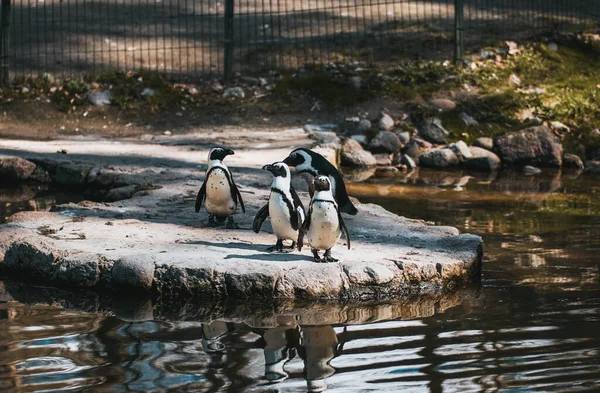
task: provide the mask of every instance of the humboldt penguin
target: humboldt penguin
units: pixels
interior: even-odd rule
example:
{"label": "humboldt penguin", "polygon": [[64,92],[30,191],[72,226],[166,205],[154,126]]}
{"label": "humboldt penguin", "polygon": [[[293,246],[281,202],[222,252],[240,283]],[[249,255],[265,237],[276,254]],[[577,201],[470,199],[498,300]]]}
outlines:
{"label": "humboldt penguin", "polygon": [[201,187],[197,195],[195,207],[195,211],[198,212],[204,202],[205,209],[209,215],[208,225],[214,227],[217,223],[222,223],[227,219],[227,228],[232,229],[238,227],[234,224],[233,215],[236,211],[239,204],[245,214],[245,207],[240,192],[235,184],[231,173],[227,166],[222,162],[226,156],[235,154],[233,150],[220,147],[215,147],[210,150],[208,157],[208,166],[204,182]]}
{"label": "humboldt penguin", "polygon": [[302,203],[293,187],[291,185],[291,174],[288,165],[282,162],[278,162],[273,164],[265,165],[262,169],[271,172],[274,177],[271,187],[271,191],[268,203],[257,212],[253,224],[253,229],[257,234],[267,217],[270,217],[272,228],[278,240],[275,245],[267,249],[268,253],[275,250],[283,252],[283,240],[292,240],[291,251],[295,248],[297,237],[298,239],[298,230],[304,221],[305,213]]}
{"label": "humboldt penguin", "polygon": [[[310,245],[316,262],[337,262],[337,260],[331,256],[331,249],[341,237],[343,231],[346,238],[348,250],[350,248],[350,239],[347,228],[339,210],[338,205],[333,196],[332,189],[329,177],[322,175],[314,178],[314,186],[315,192],[313,196],[309,207],[307,216],[299,233],[297,244],[300,252],[303,245],[303,239],[305,235]],[[319,250],[325,250],[323,257],[319,256]]]}
{"label": "humboldt penguin", "polygon": [[351,201],[347,193],[345,185],[342,177],[338,170],[323,156],[310,150],[303,148],[298,148],[293,151],[282,161],[291,167],[295,167],[297,173],[301,174],[308,184],[311,199],[314,193],[313,184],[313,180],[316,176],[323,175],[327,176],[330,180],[334,196],[339,205],[342,212],[352,215],[356,215],[358,211]]}

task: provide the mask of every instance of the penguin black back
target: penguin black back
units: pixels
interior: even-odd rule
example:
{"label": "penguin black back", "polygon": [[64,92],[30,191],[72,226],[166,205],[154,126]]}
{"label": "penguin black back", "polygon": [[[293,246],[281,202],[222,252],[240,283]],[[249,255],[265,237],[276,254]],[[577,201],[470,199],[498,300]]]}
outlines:
{"label": "penguin black back", "polygon": [[319,154],[310,150],[303,148],[298,148],[291,152],[283,162],[290,166],[296,167],[296,171],[301,174],[306,173],[314,177],[324,175],[332,178],[334,185],[333,194],[338,203],[340,210],[351,215],[356,215],[358,211],[351,201],[349,197],[342,177],[338,170],[326,158]]}

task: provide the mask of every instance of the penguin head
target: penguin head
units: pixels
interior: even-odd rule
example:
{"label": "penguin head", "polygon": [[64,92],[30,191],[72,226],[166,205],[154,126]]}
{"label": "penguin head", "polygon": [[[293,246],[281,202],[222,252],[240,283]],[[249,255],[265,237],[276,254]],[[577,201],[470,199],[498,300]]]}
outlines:
{"label": "penguin head", "polygon": [[288,166],[288,165],[283,162],[277,162],[275,163],[266,165],[261,168],[264,170],[266,170],[272,173],[274,177],[290,178],[290,170]]}
{"label": "penguin head", "polygon": [[310,152],[306,149],[302,148],[298,148],[291,152],[282,162],[286,164],[291,167],[296,167],[302,165],[302,164],[311,160]]}
{"label": "penguin head", "polygon": [[209,161],[217,160],[222,161],[226,156],[235,154],[233,150],[224,148],[222,147],[215,147],[210,150],[209,155]]}
{"label": "penguin head", "polygon": [[319,176],[314,179],[314,183],[315,191],[326,191],[330,190],[331,186],[331,184],[330,179],[326,176],[322,175],[320,176]]}

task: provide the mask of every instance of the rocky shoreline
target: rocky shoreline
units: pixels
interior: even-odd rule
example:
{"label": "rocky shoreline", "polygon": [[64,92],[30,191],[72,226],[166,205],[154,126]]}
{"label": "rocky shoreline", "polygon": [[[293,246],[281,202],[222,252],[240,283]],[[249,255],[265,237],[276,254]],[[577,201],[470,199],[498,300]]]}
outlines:
{"label": "rocky shoreline", "polygon": [[[335,249],[341,263],[315,264],[308,253],[269,254],[263,251],[275,240],[267,227],[267,233],[255,234],[250,231],[253,214],[264,204],[268,194],[269,175],[258,169],[262,163],[276,161],[286,156],[289,148],[314,144],[302,129],[264,135],[236,135],[226,132],[212,138],[205,135],[147,141],[62,141],[42,142],[2,141],[0,151],[13,154],[11,158],[2,158],[2,179],[48,181],[69,188],[79,188],[92,199],[100,201],[54,206],[50,212],[23,212],[13,215],[8,223],[0,228],[0,272],[5,275],[46,285],[107,290],[129,289],[169,298],[245,298],[373,299],[448,291],[477,282],[481,271],[482,241],[478,236],[459,234],[455,228],[431,226],[424,222],[397,216],[375,205],[359,204],[360,215],[345,219],[354,240],[350,252],[339,245]],[[230,163],[250,214],[236,216],[240,230],[204,228],[207,216],[193,214],[193,201],[204,175],[204,163],[209,146],[224,141],[234,148],[240,147]],[[325,145],[319,150],[335,159],[336,151]],[[305,201],[308,195],[302,191],[300,195]]]}

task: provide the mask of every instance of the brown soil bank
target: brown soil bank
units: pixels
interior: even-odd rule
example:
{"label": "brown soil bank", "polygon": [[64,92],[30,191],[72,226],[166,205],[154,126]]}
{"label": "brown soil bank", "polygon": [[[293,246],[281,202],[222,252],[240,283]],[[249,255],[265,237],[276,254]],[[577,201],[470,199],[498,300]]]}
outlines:
{"label": "brown soil bank", "polygon": [[[12,216],[9,223],[0,227],[0,270],[3,274],[30,281],[58,286],[105,289],[133,288],[168,297],[365,299],[445,291],[475,282],[481,274],[482,240],[477,236],[459,233],[456,228],[430,226],[426,222],[399,217],[373,204],[359,204],[359,215],[345,217],[352,239],[352,250],[346,250],[341,241],[332,251],[341,262],[325,264],[314,263],[309,251],[275,254],[264,252],[275,240],[268,224],[265,231],[255,235],[250,229],[254,213],[266,203],[271,178],[258,167],[285,157],[292,146],[308,145],[302,129],[272,134],[222,134],[210,136],[187,135],[184,139],[157,138],[153,140],[89,141],[65,140],[48,142],[2,141],[0,151],[25,158],[37,166],[19,165],[23,172],[70,187],[92,188],[104,185],[108,190],[104,195],[118,201],[109,203],[89,202],[56,206],[49,212],[22,212]],[[193,208],[195,196],[204,177],[204,168],[197,168],[197,163],[204,163],[208,151],[205,146],[225,140],[232,146],[241,146],[228,162],[245,201],[247,214],[235,214],[240,229],[206,228],[206,213],[195,214]],[[299,196],[307,203],[308,195],[302,191]],[[67,155],[55,153],[62,149],[68,151]]]}

